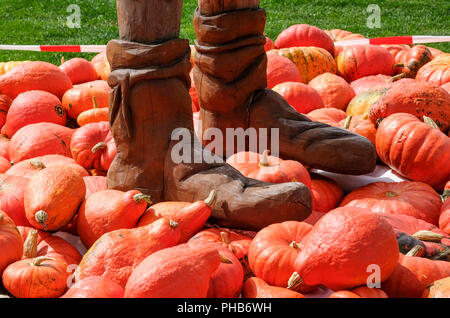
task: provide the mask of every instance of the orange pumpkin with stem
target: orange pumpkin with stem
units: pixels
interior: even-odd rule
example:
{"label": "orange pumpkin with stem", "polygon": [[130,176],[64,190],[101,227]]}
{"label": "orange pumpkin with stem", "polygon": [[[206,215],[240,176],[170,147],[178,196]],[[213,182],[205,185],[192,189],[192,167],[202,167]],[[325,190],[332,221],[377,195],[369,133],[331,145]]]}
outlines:
{"label": "orange pumpkin with stem", "polygon": [[144,194],[137,190],[133,190],[125,192],[111,189],[93,193],[83,202],[78,212],[77,227],[77,231],[82,241],[87,248],[91,247],[97,239],[106,233],[115,230],[131,228],[135,228],[139,219],[143,214],[147,208],[147,204],[151,204],[150,196]]}
{"label": "orange pumpkin with stem", "polygon": [[96,123],[109,120],[109,109],[105,107],[106,108],[99,108],[95,96],[93,96],[93,109],[89,109],[82,112],[77,118],[77,122],[79,126],[83,126],[90,123]]}
{"label": "orange pumpkin with stem", "polygon": [[247,177],[265,182],[275,183],[292,182],[300,182],[304,184],[309,188],[311,184],[311,180],[307,170],[300,162],[289,160],[285,160],[269,155],[269,151],[266,150],[262,155],[252,152],[241,152],[230,156],[227,160],[228,163]]}
{"label": "orange pumpkin with stem", "polygon": [[264,281],[264,280],[257,277],[251,277],[245,281],[243,291],[243,298],[305,298],[305,296],[300,293],[293,291],[283,287],[271,286]]}
{"label": "orange pumpkin with stem", "polygon": [[65,166],[58,166],[50,167],[39,172],[31,178],[26,188],[24,196],[24,204],[26,216],[29,222],[37,229],[43,229],[47,231],[56,231],[69,223],[77,211],[85,196],[86,188],[82,177],[77,170],[69,165]]}
{"label": "orange pumpkin with stem", "polygon": [[341,206],[357,207],[369,210],[376,213],[391,214],[402,214],[409,215],[427,222],[433,224],[437,225],[442,204],[440,196],[433,188],[426,184],[421,182],[412,182],[406,181],[404,182],[376,182],[356,189],[346,196],[342,201]]}
{"label": "orange pumpkin with stem", "polygon": [[399,67],[400,69],[400,73],[392,78],[392,82],[401,78],[416,78],[417,73],[421,67],[430,62],[433,58],[431,51],[427,47],[423,45],[417,45],[413,47],[404,51],[399,52],[406,52],[400,56],[396,61],[394,68]]}
{"label": "orange pumpkin with stem", "polygon": [[397,113],[391,115],[382,121],[377,130],[376,139],[376,149],[380,159],[399,174],[415,181],[420,181],[428,184],[438,191],[442,190],[445,184],[450,178],[450,148],[450,139],[432,124],[432,120],[427,120],[428,124],[423,122],[413,115],[401,113]]}
{"label": "orange pumpkin with stem", "polygon": [[0,246],[2,246],[2,252],[0,255],[0,277],[6,267],[12,263],[17,261],[21,259],[23,252],[23,240],[16,226],[11,218],[4,212],[0,210]]}
{"label": "orange pumpkin with stem", "polygon": [[398,263],[399,248],[394,231],[391,225],[377,214],[359,208],[343,207],[331,211],[324,215],[314,226],[309,233],[299,244],[299,251],[293,266],[294,272],[289,280],[288,286],[292,289],[307,285],[316,285],[321,284],[333,290],[344,290],[354,288],[366,284],[369,275],[368,266],[376,263],[380,269],[380,278],[382,282],[391,275]]}
{"label": "orange pumpkin with stem", "polygon": [[76,120],[81,113],[87,110],[94,108],[95,106],[93,98],[94,97],[99,108],[108,108],[109,91],[102,87],[98,87],[87,83],[82,85],[78,85],[67,91],[62,98],[62,106],[67,112],[70,117]]}

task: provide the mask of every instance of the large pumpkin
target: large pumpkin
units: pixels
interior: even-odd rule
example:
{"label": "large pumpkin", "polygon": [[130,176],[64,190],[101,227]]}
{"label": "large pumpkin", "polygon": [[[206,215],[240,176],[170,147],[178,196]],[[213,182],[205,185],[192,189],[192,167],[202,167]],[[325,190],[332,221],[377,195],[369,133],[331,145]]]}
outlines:
{"label": "large pumpkin", "polygon": [[319,75],[325,73],[329,73],[336,74],[337,70],[337,66],[335,61],[330,53],[323,49],[318,47],[292,47],[276,50],[278,54],[288,58],[295,64],[300,72],[302,82],[306,84]]}
{"label": "large pumpkin", "polygon": [[350,82],[366,76],[381,74],[389,75],[393,75],[394,71],[393,72],[394,59],[386,48],[376,45],[357,45],[344,48],[344,49],[336,58],[338,73]]}
{"label": "large pumpkin", "polygon": [[350,85],[354,89],[356,96],[369,91],[380,90],[387,88],[390,86],[391,77],[387,75],[379,74],[377,75],[372,75],[363,77],[351,82]]}
{"label": "large pumpkin", "polygon": [[411,82],[407,81],[405,82],[399,82],[386,91],[371,107],[369,113],[369,119],[375,123],[395,113],[408,113],[416,116],[420,119],[426,116],[432,119],[444,133],[449,128],[450,122],[450,94],[443,89],[432,84],[413,81]]}
{"label": "large pumpkin", "polygon": [[409,215],[433,224],[437,225],[442,204],[440,196],[433,188],[426,184],[421,182],[412,182],[406,181],[404,182],[376,182],[356,189],[346,196],[342,201],[341,206],[359,207],[376,213],[391,214],[400,214]]}
{"label": "large pumpkin", "polygon": [[16,133],[11,140],[9,149],[10,159],[12,162],[17,163],[24,160],[51,154],[60,155],[71,157],[70,146],[70,141],[75,130],[67,127],[52,123],[42,122],[41,123],[31,124],[21,128]]}
{"label": "large pumpkin", "polygon": [[35,228],[51,231],[57,230],[68,224],[77,211],[85,196],[86,189],[83,177],[79,174],[78,170],[69,165],[65,166],[56,166],[50,167],[39,172],[32,177],[27,185],[24,196],[24,203],[26,216],[28,220]]}
{"label": "large pumpkin", "polygon": [[417,73],[416,80],[430,83],[436,85],[440,86],[450,81],[450,53],[445,53],[438,56],[433,60],[422,67]]}
{"label": "large pumpkin", "polygon": [[104,108],[108,107],[109,94],[109,90],[104,89],[93,85],[89,85],[89,82],[84,84],[78,85],[65,92],[64,96],[62,98],[62,106],[67,112],[70,117],[76,120],[81,113],[87,110],[91,109],[95,107]]}
{"label": "large pumpkin", "polygon": [[[337,29],[333,29],[331,30],[325,30],[325,34],[326,33],[331,37],[334,42],[349,41],[362,39],[366,39],[365,38],[364,36],[360,34],[356,34],[345,30]],[[334,55],[335,56],[337,56],[342,51],[344,47],[340,46],[335,46]]]}
{"label": "large pumpkin", "polygon": [[352,87],[341,77],[334,74],[329,73],[325,73],[318,76],[310,81],[309,85],[317,91],[322,98],[324,102],[324,107],[329,108],[335,108],[340,109],[345,111],[350,101],[355,97],[355,93]]}
{"label": "large pumpkin", "polygon": [[277,157],[267,155],[269,151],[265,151],[262,155],[252,152],[241,152],[230,156],[227,160],[228,163],[247,177],[265,182],[273,183],[296,182],[300,182],[304,184],[309,188],[311,184],[311,180],[307,170],[300,162],[289,160],[283,160]]}
{"label": "large pumpkin", "polygon": [[333,290],[342,290],[349,289],[366,284],[368,279],[371,274],[369,266],[375,264],[379,265],[381,282],[386,280],[396,268],[398,261],[399,249],[394,231],[391,225],[376,214],[360,208],[342,207],[331,211],[324,215],[314,226],[309,233],[299,244],[299,252],[294,264],[294,272],[289,282],[291,288],[304,285],[317,285],[321,284]]}
{"label": "large pumpkin", "polygon": [[303,82],[301,75],[296,65],[292,61],[285,57],[280,55],[276,54],[276,51],[272,51],[267,54],[267,87],[272,88],[279,84],[286,82]]}
{"label": "large pumpkin", "polygon": [[23,240],[16,226],[11,218],[4,212],[0,210],[0,245],[2,248],[2,252],[0,255],[0,277],[6,267],[12,263],[17,261],[22,258],[23,248]]}
{"label": "large pumpkin", "polygon": [[311,187],[310,187],[313,200],[313,211],[316,211],[325,213],[330,211],[338,207],[342,200],[344,196],[344,192],[340,187],[335,181],[325,177],[315,174],[311,176]]}
{"label": "large pumpkin", "polygon": [[324,31],[314,26],[306,24],[297,24],[291,26],[280,33],[277,38],[274,45],[278,48],[286,48],[303,46],[304,47],[310,47],[308,46],[318,47],[322,48],[326,50],[332,55],[334,55],[334,44],[332,38]]}
{"label": "large pumpkin", "polygon": [[398,173],[412,180],[425,182],[437,190],[442,190],[445,184],[450,178],[450,142],[449,138],[439,130],[434,128],[423,122],[413,115],[401,113],[396,113],[388,117],[382,121],[378,128],[376,136],[376,146],[377,152],[381,160]]}
{"label": "large pumpkin", "polygon": [[4,75],[0,76],[0,91],[5,94],[14,99],[21,93],[32,90],[40,90],[49,92],[61,99],[66,91],[72,88],[72,83],[69,77],[61,70],[56,66],[50,63],[39,61],[33,61],[20,64]]}
{"label": "large pumpkin", "polygon": [[148,203],[151,203],[149,196],[143,194],[139,191],[135,190],[125,192],[110,189],[112,190],[105,190],[93,193],[83,202],[78,212],[77,227],[77,231],[82,241],[87,248],[91,247],[96,240],[106,233],[115,230],[131,228],[136,227],[138,221],[146,209]]}
{"label": "large pumpkin", "polygon": [[415,78],[420,68],[432,60],[433,58],[431,51],[425,46],[421,45],[417,45],[405,51],[399,51],[401,52],[405,52],[405,54],[401,54],[401,57],[397,58],[395,66],[397,66],[401,69],[397,72],[401,73],[392,78],[394,80],[405,77],[410,78]]}
{"label": "large pumpkin", "polygon": [[79,84],[96,80],[100,77],[99,76],[93,64],[85,59],[83,58],[76,57],[62,63],[59,68],[66,73],[71,80],[73,85]]}
{"label": "large pumpkin", "polygon": [[285,82],[275,86],[273,90],[278,93],[299,113],[306,114],[316,109],[324,108],[324,102],[321,96],[315,89],[308,85],[302,83],[296,82]]}

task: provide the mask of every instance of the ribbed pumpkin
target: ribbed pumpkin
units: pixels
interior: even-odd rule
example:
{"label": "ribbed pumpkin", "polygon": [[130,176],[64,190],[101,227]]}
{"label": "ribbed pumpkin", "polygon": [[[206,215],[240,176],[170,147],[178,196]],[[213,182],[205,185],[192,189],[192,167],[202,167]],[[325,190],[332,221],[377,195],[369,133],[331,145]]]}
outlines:
{"label": "ribbed pumpkin", "polygon": [[323,212],[325,213],[330,211],[338,207],[344,196],[344,192],[336,182],[328,178],[315,174],[311,175],[311,186],[310,188],[313,200],[313,211]]}
{"label": "ribbed pumpkin", "polygon": [[111,69],[106,55],[106,51],[103,51],[92,58],[91,62],[93,65],[98,75],[102,80],[106,81],[108,77],[111,72]]}
{"label": "ribbed pumpkin", "polygon": [[377,102],[372,105],[369,112],[369,119],[374,123],[387,117],[395,113],[408,113],[416,116],[420,119],[426,116],[432,119],[444,133],[449,128],[450,122],[450,94],[443,89],[435,85],[416,81],[408,82],[398,82],[389,89],[379,98]]}
{"label": "ribbed pumpkin", "polygon": [[185,243],[203,228],[210,216],[216,200],[216,192],[214,189],[204,201],[198,201],[193,203],[179,202],[161,202],[149,207],[139,221],[138,225],[139,227],[146,226],[162,218],[176,222],[180,231],[180,243]]}
{"label": "ribbed pumpkin", "polygon": [[304,295],[286,288],[274,286],[271,286],[264,281],[264,280],[257,277],[251,277],[245,281],[243,291],[243,298],[249,298],[247,299],[256,298],[305,298]]}
{"label": "ribbed pumpkin", "polygon": [[79,84],[96,80],[100,77],[99,76],[93,64],[85,59],[83,58],[77,57],[66,61],[59,66],[60,69],[66,73],[71,80],[73,85]]}
{"label": "ribbed pumpkin", "polygon": [[56,166],[50,167],[39,172],[32,177],[27,185],[24,196],[24,204],[26,216],[29,222],[37,229],[43,229],[47,231],[56,231],[69,223],[77,211],[85,196],[86,188],[82,177],[77,170],[70,165]]}
{"label": "ribbed pumpkin", "polygon": [[52,166],[61,165],[66,165],[70,164],[73,168],[78,170],[79,174],[83,176],[87,176],[89,175],[88,171],[81,166],[77,164],[73,159],[65,156],[57,155],[46,155],[24,160],[16,164],[15,164],[5,172],[5,174],[14,176],[30,178],[34,175],[40,171]]}
{"label": "ribbed pumpkin", "polygon": [[275,86],[273,90],[278,93],[299,113],[306,114],[316,109],[323,108],[325,103],[319,93],[310,86],[302,83],[296,82],[285,82]]}
{"label": "ribbed pumpkin", "polygon": [[376,75],[372,75],[363,77],[351,82],[350,85],[354,89],[356,96],[369,91],[376,91],[384,89],[390,87],[390,81],[391,77],[387,75],[380,74]]}
{"label": "ribbed pumpkin", "polygon": [[108,108],[109,91],[100,87],[92,85],[89,85],[89,82],[84,84],[78,85],[65,92],[64,96],[62,98],[62,106],[67,112],[70,117],[76,120],[81,113],[85,111],[96,107],[101,108]]}
{"label": "ribbed pumpkin", "polygon": [[[301,243],[311,230],[312,226],[304,222],[289,221],[287,222],[273,224],[259,231],[250,245],[248,258],[250,267],[255,276],[261,278],[270,285],[281,287],[287,287],[289,279],[294,271],[294,263],[301,250]],[[312,284],[306,287],[304,286],[298,290],[308,291],[316,284]]]}
{"label": "ribbed pumpkin", "polygon": [[278,55],[275,51],[271,51],[271,52],[267,54],[267,78],[268,88],[272,88],[279,84],[286,82],[303,82],[301,75],[298,69],[294,63],[286,57]]}
{"label": "ribbed pumpkin", "polygon": [[330,53],[323,49],[318,47],[292,47],[276,50],[275,52],[291,60],[297,67],[300,73],[303,83],[307,84],[314,78],[323,73],[329,73],[336,74],[337,70],[337,66],[335,61]]}
{"label": "ribbed pumpkin", "polygon": [[74,131],[76,130],[52,123],[40,122],[42,123],[31,124],[21,128],[16,133],[11,140],[9,149],[10,159],[12,162],[17,163],[24,160],[51,154],[61,155],[71,157],[70,148],[70,141]]}
{"label": "ribbed pumpkin", "polygon": [[366,91],[354,97],[350,102],[346,110],[346,114],[350,116],[361,116],[364,118],[368,118],[370,109],[384,94],[387,90],[387,88],[382,89],[378,89]]}
{"label": "ribbed pumpkin", "polygon": [[83,257],[75,273],[75,280],[79,281],[87,277],[96,276],[101,276],[109,279],[124,287],[135,267],[139,265],[146,257],[157,251],[178,245],[180,237],[180,232],[175,222],[161,219],[149,225],[133,229],[125,229],[113,231],[105,234],[96,241]]}
{"label": "ribbed pumpkin", "polygon": [[283,160],[277,157],[268,155],[269,151],[265,151],[262,155],[252,152],[240,152],[231,156],[227,159],[227,163],[242,173],[244,176],[265,182],[273,183],[296,182],[300,182],[304,184],[309,188],[311,184],[311,180],[307,170],[300,162],[289,160]]}
{"label": "ribbed pumpkin", "polygon": [[433,188],[426,184],[421,182],[412,182],[407,181],[403,182],[376,182],[354,190],[343,199],[341,206],[359,207],[376,213],[391,214],[400,214],[409,215],[433,224],[437,225],[442,204],[440,196]]}
{"label": "ribbed pumpkin", "polygon": [[24,202],[24,193],[29,180],[30,179],[22,177],[16,176],[12,176],[5,174],[0,174],[0,210],[6,213],[13,221],[17,226],[31,226],[27,219],[25,215]]}
{"label": "ribbed pumpkin", "polygon": [[211,276],[218,268],[221,262],[221,258],[219,253],[215,247],[208,245],[202,248],[195,244],[191,245],[187,243],[173,247],[164,249],[154,253],[146,258],[134,269],[125,287],[125,298],[206,298],[210,284]]}
{"label": "ribbed pumpkin", "polygon": [[115,230],[124,229],[135,228],[139,219],[143,214],[147,208],[147,204],[151,203],[150,197],[136,190],[132,190],[125,192],[110,189],[97,192],[90,195],[82,204],[78,212],[77,231],[82,241],[87,248],[91,247],[97,239],[104,234]]}
{"label": "ribbed pumpkin", "polygon": [[343,76],[346,80],[350,82],[366,76],[381,74],[390,75],[394,74],[393,66],[394,64],[394,59],[386,48],[376,45],[357,45],[344,48],[344,49],[336,58],[336,62],[339,75]]}
{"label": "ribbed pumpkin", "polygon": [[376,146],[377,152],[381,160],[398,173],[412,180],[425,182],[434,188],[439,191],[443,189],[445,184],[450,178],[450,148],[450,140],[445,134],[423,122],[413,115],[401,113],[390,115],[390,116],[382,121],[378,128],[376,138]]}
{"label": "ribbed pumpkin", "polygon": [[274,45],[278,48],[286,48],[303,46],[304,47],[310,47],[310,46],[322,48],[328,51],[332,55],[334,55],[334,44],[332,39],[326,32],[319,28],[311,25],[305,24],[297,24],[291,26],[280,33],[277,38]]}
{"label": "ribbed pumpkin", "polygon": [[0,95],[0,129],[3,127],[6,121],[8,111],[12,102],[12,100],[9,96],[1,94]]}
{"label": "ribbed pumpkin", "polygon": [[391,275],[398,263],[399,249],[394,231],[391,225],[385,221],[377,214],[358,208],[344,207],[330,211],[317,222],[306,237],[299,243],[299,252],[294,264],[294,271],[289,282],[289,287],[293,288],[304,285],[316,285],[321,284],[333,290],[342,290],[354,288],[365,284],[370,274],[367,267],[372,264],[377,264],[380,268],[380,278],[382,282]]}
{"label": "ribbed pumpkin", "polygon": [[11,218],[4,212],[0,210],[0,245],[2,248],[2,252],[0,255],[0,277],[6,267],[12,263],[17,261],[22,258],[23,250],[23,240],[16,226]]}
{"label": "ribbed pumpkin", "polygon": [[[396,64],[393,66],[396,66],[400,69],[396,72],[400,73],[394,77],[393,80],[406,77],[407,78],[416,78],[418,72],[420,68],[432,60],[433,58],[431,51],[427,47],[423,45],[417,45],[412,48],[400,52],[405,52],[405,54],[401,54],[401,56],[396,59]],[[399,56],[400,54],[396,55]]]}
{"label": "ribbed pumpkin", "polygon": [[341,77],[334,74],[329,73],[325,73],[318,76],[310,81],[309,85],[317,91],[322,98],[324,102],[324,107],[329,108],[335,108],[340,109],[345,111],[350,101],[355,97],[355,93],[352,87]]}
{"label": "ribbed pumpkin", "polygon": [[450,53],[443,53],[422,67],[417,73],[416,80],[426,82],[440,86],[450,81]]}
{"label": "ribbed pumpkin", "polygon": [[435,261],[419,257],[411,257],[400,254],[399,263],[395,270],[392,274],[381,286],[390,298],[420,298],[428,285],[440,279],[450,276],[450,262],[440,261]]}
{"label": "ribbed pumpkin", "polygon": [[0,91],[5,94],[14,99],[21,93],[32,90],[40,90],[49,92],[61,99],[66,91],[72,88],[72,83],[69,77],[61,70],[56,66],[50,63],[39,61],[29,62],[23,63],[15,67],[10,71],[0,77]]}
{"label": "ribbed pumpkin", "polygon": [[76,131],[71,138],[70,147],[71,153],[76,162],[87,169],[95,169],[99,171],[108,171],[109,168],[117,152],[115,143],[110,129],[109,122],[105,121],[94,123],[87,124]]}
{"label": "ribbed pumpkin", "polygon": [[90,299],[99,298],[123,298],[124,294],[124,288],[112,281],[104,277],[94,277],[88,277],[74,284],[61,298],[86,298]]}
{"label": "ribbed pumpkin", "polygon": [[434,282],[426,288],[422,296],[422,298],[450,298],[450,277],[448,277],[436,281]]}

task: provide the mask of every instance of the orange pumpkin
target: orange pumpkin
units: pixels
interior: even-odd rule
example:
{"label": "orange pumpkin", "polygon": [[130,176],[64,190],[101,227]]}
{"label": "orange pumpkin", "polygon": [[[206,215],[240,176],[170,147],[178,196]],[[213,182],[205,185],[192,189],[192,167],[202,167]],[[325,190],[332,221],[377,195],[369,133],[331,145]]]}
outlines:
{"label": "orange pumpkin", "polygon": [[334,74],[329,73],[325,73],[318,76],[309,82],[309,85],[317,91],[322,98],[324,102],[324,107],[329,108],[335,108],[340,109],[345,111],[350,101],[355,97],[355,93],[352,87],[341,77]]}
{"label": "orange pumpkin", "polygon": [[446,196],[443,197],[447,199],[446,200],[442,206],[440,213],[439,222],[439,228],[446,233],[450,235],[450,199]]}
{"label": "orange pumpkin", "polygon": [[309,188],[311,184],[311,180],[307,170],[300,162],[289,160],[283,160],[277,157],[271,156],[268,155],[268,151],[264,151],[263,156],[253,152],[242,152],[232,155],[227,159],[227,163],[242,173],[246,177],[266,182],[273,183],[296,182],[300,182],[304,184]]}
{"label": "orange pumpkin", "polygon": [[23,63],[15,67],[4,75],[0,76],[0,91],[5,94],[14,99],[20,94],[27,91],[36,90],[46,91],[55,95],[61,99],[66,91],[72,88],[72,83],[69,77],[61,70],[56,66],[50,63],[39,61],[32,61]]}
{"label": "orange pumpkin", "polygon": [[177,245],[180,239],[180,232],[175,222],[161,219],[149,225],[133,229],[125,229],[113,231],[102,235],[87,252],[83,257],[75,273],[75,280],[79,281],[87,277],[96,276],[104,277],[109,279],[124,287],[134,269],[148,256],[157,251]]}
{"label": "orange pumpkin", "polygon": [[84,126],[87,124],[92,123],[96,123],[104,121],[109,121],[109,109],[107,108],[94,108],[85,111],[80,114],[77,119],[77,122],[79,126]]}
{"label": "orange pumpkin", "polygon": [[406,52],[400,56],[402,57],[397,58],[394,67],[399,67],[398,75],[394,76],[392,80],[397,80],[397,79],[406,77],[409,78],[415,78],[420,68],[432,60],[433,58],[431,51],[427,47],[423,45],[417,45],[401,52]]}
{"label": "orange pumpkin", "polygon": [[12,263],[17,261],[22,258],[23,250],[23,240],[16,226],[11,218],[4,212],[0,210],[0,246],[2,246],[2,252],[0,255],[0,277],[6,267]]}
{"label": "orange pumpkin", "polygon": [[437,86],[431,84],[413,81],[409,82],[399,82],[386,91],[371,107],[369,113],[369,118],[374,124],[391,115],[397,113],[408,113],[414,115],[420,119],[426,116],[432,119],[444,133],[449,128],[450,122],[450,94],[443,89]]}
{"label": "orange pumpkin", "polygon": [[106,278],[102,277],[88,277],[74,284],[61,298],[87,298],[91,299],[98,298],[123,298],[124,294],[124,288],[112,281]]}
{"label": "orange pumpkin", "polygon": [[341,110],[336,108],[322,108],[311,111],[307,115],[307,117],[314,121],[316,121],[324,123],[331,126],[338,127],[340,122],[346,119],[347,117],[344,111]]}
{"label": "orange pumpkin", "polygon": [[412,180],[424,182],[430,185],[438,191],[443,189],[445,184],[450,178],[450,142],[449,138],[439,130],[434,128],[423,122],[413,115],[401,113],[397,113],[391,115],[383,120],[378,128],[376,136],[376,146],[377,152],[381,160],[398,173]]}
{"label": "orange pumpkin", "polygon": [[344,290],[354,288],[366,284],[369,274],[368,269],[370,265],[377,264],[380,268],[380,278],[382,282],[391,275],[398,263],[399,249],[394,231],[391,225],[377,214],[359,208],[343,207],[331,211],[326,214],[317,222],[309,233],[299,244],[299,251],[293,267],[294,271],[289,282],[289,287],[293,288],[304,285],[317,285],[321,284],[333,290]]}
{"label": "orange pumpkin", "polygon": [[344,192],[336,182],[328,178],[315,174],[311,176],[311,187],[310,187],[313,200],[313,211],[316,211],[325,213],[330,211],[338,207],[342,200],[344,196]]}
{"label": "orange pumpkin", "polygon": [[443,53],[438,56],[430,62],[423,66],[417,73],[416,80],[440,86],[450,81],[450,53]]}
{"label": "orange pumpkin", "polygon": [[426,288],[422,296],[422,298],[450,298],[450,277],[448,277],[436,281],[434,282]]}
{"label": "orange pumpkin", "polygon": [[31,177],[24,194],[24,204],[26,216],[29,222],[37,229],[43,229],[47,231],[56,231],[69,223],[77,211],[85,196],[86,188],[82,177],[77,170],[69,165],[65,166],[54,166],[43,170]]}
{"label": "orange pumpkin", "polygon": [[111,69],[106,55],[106,51],[103,51],[92,58],[91,62],[93,65],[98,75],[102,80],[106,81],[108,77],[111,72]]}
{"label": "orange pumpkin", "polygon": [[101,87],[96,86],[85,83],[85,84],[76,86],[66,91],[62,99],[62,106],[67,112],[70,117],[76,120],[81,113],[87,110],[98,107],[99,108],[108,108],[109,91]]}
{"label": "orange pumpkin", "polygon": [[339,291],[335,292],[328,297],[331,298],[388,298],[388,297],[384,291],[378,288],[370,288],[366,286],[361,286],[348,291]]}
{"label": "orange pumpkin", "polygon": [[376,91],[381,90],[387,88],[391,85],[390,81],[391,77],[387,75],[381,74],[376,75],[372,75],[363,77],[351,82],[350,85],[354,89],[356,96],[369,91]]}
{"label": "orange pumpkin", "polygon": [[[365,37],[364,36],[360,34],[356,34],[345,30],[337,29],[334,29],[330,30],[325,30],[326,33],[331,37],[334,42],[349,41],[361,39],[365,39]],[[342,51],[344,47],[340,46],[335,46],[334,56],[336,56]]]}
{"label": "orange pumpkin", "polygon": [[275,45],[273,41],[269,37],[265,36],[266,40],[265,46],[264,47],[266,52],[271,50],[274,49],[275,49]]}
{"label": "orange pumpkin", "polygon": [[271,286],[264,281],[264,280],[257,277],[251,277],[245,281],[243,291],[243,298],[305,298],[304,295],[286,288],[274,286]]}
{"label": "orange pumpkin", "polygon": [[12,102],[12,100],[9,96],[1,94],[0,95],[0,129],[3,127],[6,121],[8,111]]}
{"label": "orange pumpkin", "polygon": [[100,77],[99,76],[93,64],[85,59],[77,57],[66,61],[62,63],[59,67],[63,71],[64,71],[71,80],[73,85],[79,84],[96,80]]}
{"label": "orange pumpkin", "polygon": [[267,54],[267,88],[272,88],[279,84],[286,82],[303,82],[301,75],[296,65],[292,61],[285,57],[279,55],[274,52],[276,51],[272,51]]}
{"label": "orange pumpkin", "polygon": [[24,202],[24,193],[27,185],[30,180],[24,177],[12,176],[4,174],[0,176],[0,210],[6,213],[13,221],[17,226],[31,226],[27,219],[25,215]]}
{"label": "orange pumpkin", "polygon": [[147,208],[147,203],[151,204],[150,197],[141,193],[140,191],[134,190],[124,192],[117,190],[103,190],[92,194],[83,202],[78,212],[77,227],[77,231],[82,241],[87,248],[91,247],[97,239],[106,233],[114,230],[135,228],[139,219]]}
{"label": "orange pumpkin", "polygon": [[7,170],[11,168],[11,162],[5,158],[4,157],[0,157],[0,173],[2,174],[6,172]]}
{"label": "orange pumpkin", "polygon": [[302,83],[294,82],[285,82],[275,86],[273,90],[281,95],[297,112],[301,113],[306,114],[316,109],[323,108],[324,106],[324,102],[322,98],[317,91],[310,86]]}
{"label": "orange pumpkin", "polygon": [[86,187],[86,197],[84,198],[87,198],[92,194],[99,191],[106,190],[107,188],[107,178],[104,176],[84,176],[83,179],[85,183]]}
{"label": "orange pumpkin", "polygon": [[331,54],[324,49],[317,47],[291,47],[273,51],[291,60],[297,67],[300,72],[302,82],[306,84],[319,75],[325,73],[329,73],[336,74],[337,70],[337,65]]}
{"label": "orange pumpkin", "polygon": [[400,214],[409,215],[427,222],[433,224],[437,225],[442,204],[440,196],[433,188],[426,184],[421,182],[412,182],[407,181],[403,182],[395,182],[391,183],[385,182],[376,182],[356,189],[345,197],[340,206],[359,207],[376,213],[391,214]]}

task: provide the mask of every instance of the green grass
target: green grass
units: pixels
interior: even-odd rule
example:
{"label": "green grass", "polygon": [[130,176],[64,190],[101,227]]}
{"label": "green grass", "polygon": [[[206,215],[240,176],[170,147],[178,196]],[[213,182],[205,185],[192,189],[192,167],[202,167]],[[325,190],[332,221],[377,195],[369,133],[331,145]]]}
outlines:
{"label": "green grass", "polygon": [[[324,29],[341,28],[370,37],[398,35],[450,35],[450,0],[405,0],[401,1],[323,0],[306,1],[298,0],[262,0],[261,5],[266,9],[268,17],[266,29],[266,34],[273,39],[284,29],[293,24],[302,23],[312,24]],[[115,0],[0,0],[0,44],[106,44],[110,39],[118,37],[117,18],[115,8]],[[73,54],[7,51],[0,51],[0,61],[17,60],[43,60],[58,64],[62,56],[66,59],[76,56],[91,58],[94,54]],[[185,0],[181,31],[181,36],[193,41],[195,35],[192,25],[193,13],[197,4],[197,0]],[[381,9],[381,28],[367,28],[366,23],[369,14],[366,10],[370,3],[377,3]],[[69,4],[78,4],[81,9],[81,28],[70,29],[65,24],[70,13],[66,11]],[[450,43],[438,43],[431,46],[450,52]]]}

